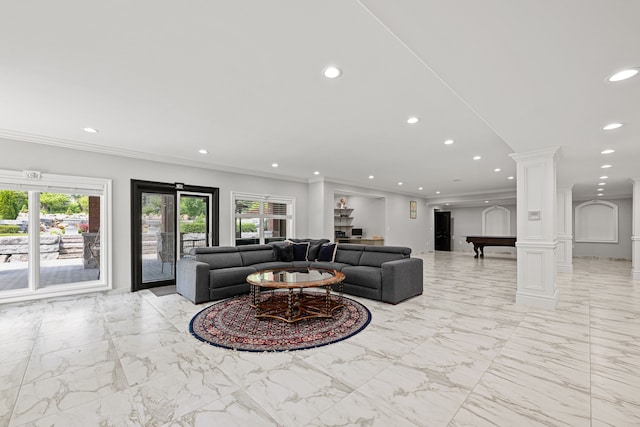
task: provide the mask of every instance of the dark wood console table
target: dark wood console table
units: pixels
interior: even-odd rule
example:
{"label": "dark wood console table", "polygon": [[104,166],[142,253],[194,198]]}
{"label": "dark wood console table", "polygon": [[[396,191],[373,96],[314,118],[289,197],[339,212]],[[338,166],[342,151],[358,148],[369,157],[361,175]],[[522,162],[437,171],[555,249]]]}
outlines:
{"label": "dark wood console table", "polygon": [[485,246],[505,246],[516,247],[516,237],[483,236],[467,236],[466,241],[468,243],[472,243],[474,247],[475,257],[473,258],[484,257],[484,253],[483,251]]}

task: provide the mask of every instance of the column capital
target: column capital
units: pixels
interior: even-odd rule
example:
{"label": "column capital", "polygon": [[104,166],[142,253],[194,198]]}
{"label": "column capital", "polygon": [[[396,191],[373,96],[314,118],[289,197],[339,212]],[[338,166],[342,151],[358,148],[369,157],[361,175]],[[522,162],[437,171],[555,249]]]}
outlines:
{"label": "column capital", "polygon": [[521,161],[539,158],[553,158],[557,156],[561,155],[561,151],[560,147],[555,147],[548,149],[517,153],[511,153],[510,156],[512,158],[516,161]]}

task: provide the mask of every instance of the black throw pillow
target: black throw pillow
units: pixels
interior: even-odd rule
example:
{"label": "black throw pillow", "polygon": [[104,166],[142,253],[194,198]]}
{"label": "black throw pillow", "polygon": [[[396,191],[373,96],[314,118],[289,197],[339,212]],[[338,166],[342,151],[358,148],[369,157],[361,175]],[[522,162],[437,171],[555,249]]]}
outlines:
{"label": "black throw pillow", "polygon": [[309,245],[308,241],[304,243],[295,243],[290,245],[293,249],[293,260],[296,261],[307,261],[307,254],[309,246]]}
{"label": "black throw pillow", "polygon": [[319,243],[312,241],[311,240],[308,251],[307,258],[310,261],[314,261],[317,259],[319,251],[323,243]]}
{"label": "black throw pillow", "polygon": [[335,258],[336,248],[337,250],[337,246],[334,242],[334,244],[325,244],[321,246],[318,255],[317,261],[333,262]]}
{"label": "black throw pillow", "polygon": [[277,260],[283,262],[290,262],[294,260],[294,251],[292,245],[274,245],[274,248]]}

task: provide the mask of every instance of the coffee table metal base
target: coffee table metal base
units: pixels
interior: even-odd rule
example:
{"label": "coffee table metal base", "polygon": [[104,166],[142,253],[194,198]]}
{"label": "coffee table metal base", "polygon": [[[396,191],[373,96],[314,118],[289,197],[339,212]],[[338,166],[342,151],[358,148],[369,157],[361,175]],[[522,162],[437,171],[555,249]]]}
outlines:
{"label": "coffee table metal base", "polygon": [[[283,290],[276,290],[270,289],[266,291],[261,291],[261,286],[251,284],[251,302],[256,311],[256,318],[272,318],[291,323],[306,319],[317,318],[331,318],[333,315],[333,311],[343,306],[340,302],[335,301],[331,296],[331,285],[324,286],[324,291],[305,290],[301,288],[291,288]],[[339,288],[339,295],[342,296],[342,286],[340,283]]]}

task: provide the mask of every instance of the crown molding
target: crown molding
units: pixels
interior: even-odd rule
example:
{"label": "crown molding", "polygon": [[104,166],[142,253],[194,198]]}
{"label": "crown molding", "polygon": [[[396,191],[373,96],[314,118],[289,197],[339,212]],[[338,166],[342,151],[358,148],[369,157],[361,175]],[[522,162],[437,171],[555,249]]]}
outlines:
{"label": "crown molding", "polygon": [[45,136],[13,131],[4,129],[0,129],[0,138],[4,138],[14,140],[52,146],[69,149],[115,156],[130,158],[176,165],[186,166],[231,173],[283,180],[302,183],[307,183],[306,179],[257,171],[198,161],[176,157],[164,156],[158,154],[118,148],[95,144],[87,144],[82,142]]}

